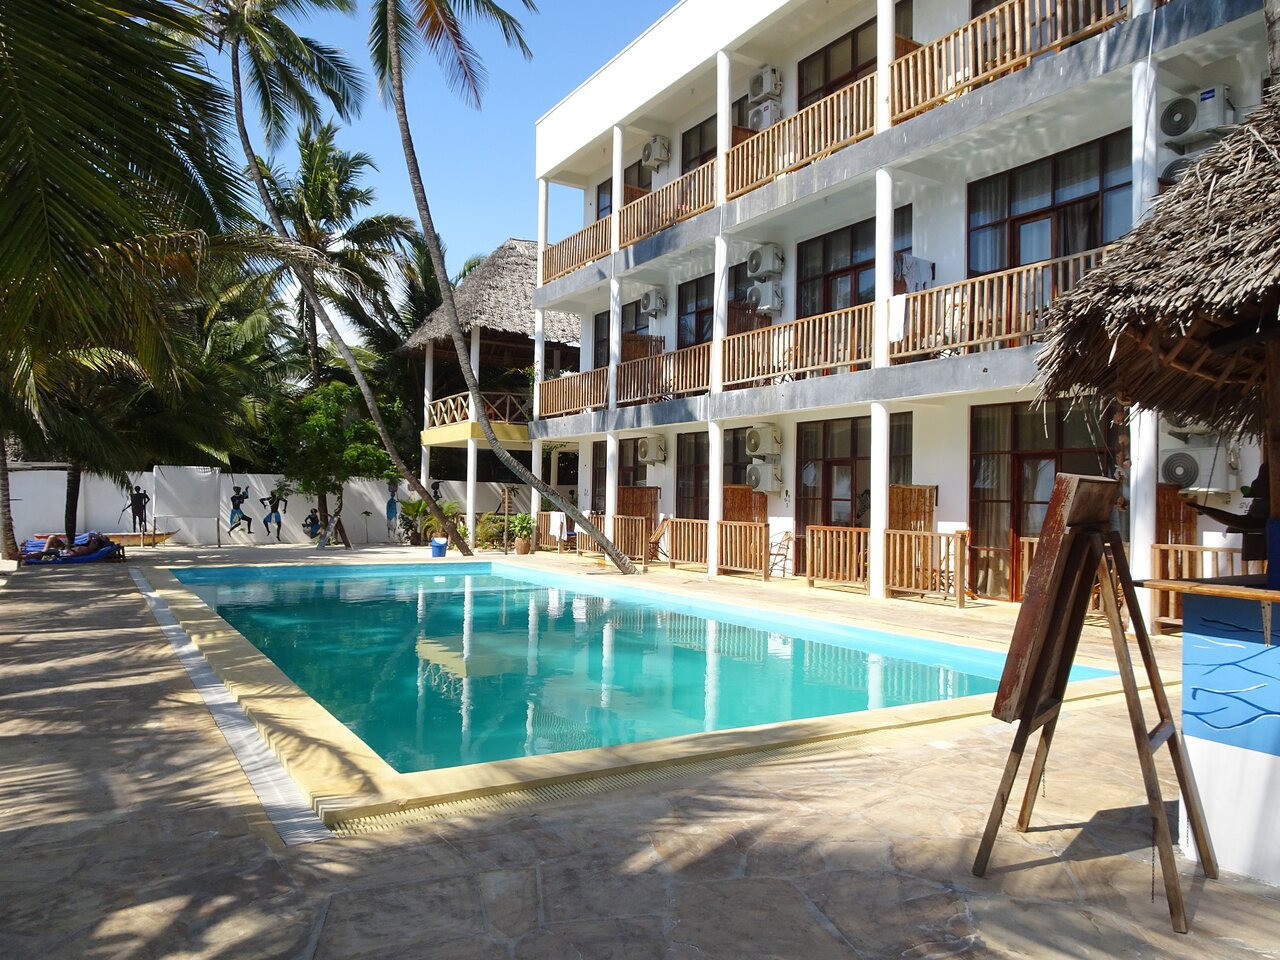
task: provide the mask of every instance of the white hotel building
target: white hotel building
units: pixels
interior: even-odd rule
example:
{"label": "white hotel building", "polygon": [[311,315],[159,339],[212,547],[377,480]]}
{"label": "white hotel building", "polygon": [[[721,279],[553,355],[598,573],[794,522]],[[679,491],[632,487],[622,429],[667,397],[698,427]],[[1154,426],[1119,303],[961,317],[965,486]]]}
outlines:
{"label": "white hotel building", "polygon": [[[740,533],[718,521],[767,521],[770,540],[792,532],[797,574],[818,547],[829,578],[863,583],[872,595],[919,589],[1016,599],[1055,472],[1128,473],[1132,500],[1128,528],[1136,573],[1145,573],[1151,544],[1171,536],[1156,524],[1157,479],[1171,454],[1185,453],[1200,475],[1165,473],[1180,486],[1228,493],[1253,479],[1251,456],[1213,438],[1137,415],[1130,426],[1114,425],[1115,397],[1097,414],[1031,406],[1044,306],[1087,271],[1179,170],[1261,99],[1267,54],[1260,0],[684,0],[537,122],[536,162],[540,207],[537,331],[545,311],[581,317],[579,373],[549,369],[538,337],[533,446],[578,451],[577,498],[612,521],[648,505],[653,517],[685,521],[667,531],[673,558],[710,567],[742,565]],[[582,189],[584,230],[551,244],[546,237],[551,183]],[[907,495],[896,504],[892,486],[937,487],[931,510]],[[912,563],[933,568],[931,583],[903,582]],[[891,532],[902,525],[929,536],[906,543]],[[749,481],[764,497],[740,496]]]}

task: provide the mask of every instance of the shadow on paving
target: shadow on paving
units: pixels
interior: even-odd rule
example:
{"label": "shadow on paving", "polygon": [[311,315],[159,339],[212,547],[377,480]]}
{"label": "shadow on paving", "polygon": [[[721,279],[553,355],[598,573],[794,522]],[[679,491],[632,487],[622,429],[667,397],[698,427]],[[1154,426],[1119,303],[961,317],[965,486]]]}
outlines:
{"label": "shadow on paving", "polygon": [[86,572],[25,571],[0,593],[0,795],[8,815],[0,831],[0,956],[15,957],[400,958],[547,960],[931,957],[1256,957],[1280,944],[1276,891],[1238,881],[1188,885],[1194,932],[1186,938],[1171,934],[1162,890],[1152,903],[1149,823],[1128,721],[1120,701],[1065,712],[1032,832],[1019,836],[1008,816],[985,879],[969,870],[1013,732],[1007,725],[938,725],[815,755],[764,758],[735,769],[574,800],[284,849],[260,833],[261,812],[232,756],[121,567]]}

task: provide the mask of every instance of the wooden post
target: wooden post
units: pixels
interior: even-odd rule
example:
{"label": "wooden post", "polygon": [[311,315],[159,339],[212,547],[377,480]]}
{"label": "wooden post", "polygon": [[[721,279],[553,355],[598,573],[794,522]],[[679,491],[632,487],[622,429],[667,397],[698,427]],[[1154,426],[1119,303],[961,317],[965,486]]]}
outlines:
{"label": "wooden post", "polygon": [[967,589],[967,549],[968,531],[958,531],[954,537],[954,550],[953,575],[957,609],[964,609],[965,605]]}
{"label": "wooden post", "polygon": [[1272,338],[1266,341],[1265,349],[1266,365],[1266,419],[1265,456],[1268,467],[1270,507],[1270,520],[1280,520],[1280,340]]}

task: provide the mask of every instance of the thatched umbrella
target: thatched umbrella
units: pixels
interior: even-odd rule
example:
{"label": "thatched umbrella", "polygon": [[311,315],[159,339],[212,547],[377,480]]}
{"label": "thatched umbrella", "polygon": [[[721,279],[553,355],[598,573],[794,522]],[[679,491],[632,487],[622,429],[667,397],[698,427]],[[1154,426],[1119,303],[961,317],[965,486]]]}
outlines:
{"label": "thatched umbrella", "polygon": [[[490,331],[534,336],[534,309],[532,299],[536,281],[537,243],[513,238],[506,241],[471,270],[456,288],[455,299],[459,319],[465,333],[476,327]],[[580,321],[576,315],[549,311],[544,313],[544,334],[548,342],[566,344],[578,342],[580,335]],[[422,349],[431,343],[450,338],[450,328],[442,306],[433,312],[407,340],[405,346],[411,349]]]}
{"label": "thatched umbrella", "polygon": [[1057,301],[1049,315],[1048,346],[1039,359],[1047,397],[1092,392],[1230,432],[1265,435],[1269,463],[1272,517],[1280,517],[1280,224],[1280,92],[1274,85],[1264,104],[1221,143],[1206,153],[1176,186],[1157,199],[1150,215],[1121,241],[1101,265]]}

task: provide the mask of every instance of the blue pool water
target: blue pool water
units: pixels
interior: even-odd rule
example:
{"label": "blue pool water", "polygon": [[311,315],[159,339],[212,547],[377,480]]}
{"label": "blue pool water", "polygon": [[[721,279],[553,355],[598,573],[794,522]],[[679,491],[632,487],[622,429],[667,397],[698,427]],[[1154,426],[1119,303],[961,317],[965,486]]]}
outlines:
{"label": "blue pool water", "polygon": [[[643,589],[493,563],[378,566],[249,567],[175,571],[177,576],[305,691],[400,772],[418,771],[994,692],[1004,662],[1001,654],[791,617],[785,619],[711,601],[695,604]],[[1077,679],[1104,673],[1078,667]]]}

